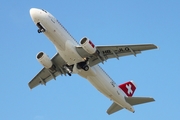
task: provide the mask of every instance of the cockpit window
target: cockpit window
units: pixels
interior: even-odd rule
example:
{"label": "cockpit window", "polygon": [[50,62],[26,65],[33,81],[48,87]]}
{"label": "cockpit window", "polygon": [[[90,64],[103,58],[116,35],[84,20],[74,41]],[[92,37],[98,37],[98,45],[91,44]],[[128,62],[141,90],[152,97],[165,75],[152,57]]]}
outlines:
{"label": "cockpit window", "polygon": [[47,13],[47,10],[46,12],[43,8],[42,11],[45,11],[43,12]]}

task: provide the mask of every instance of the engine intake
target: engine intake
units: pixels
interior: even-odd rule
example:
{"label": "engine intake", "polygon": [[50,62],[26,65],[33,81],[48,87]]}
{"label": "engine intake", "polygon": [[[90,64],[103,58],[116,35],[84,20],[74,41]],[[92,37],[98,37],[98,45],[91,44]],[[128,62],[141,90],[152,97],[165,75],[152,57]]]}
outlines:
{"label": "engine intake", "polygon": [[53,66],[53,64],[51,60],[48,56],[48,55],[43,52],[39,52],[36,57],[39,62],[47,69],[51,69]]}
{"label": "engine intake", "polygon": [[96,52],[96,48],[95,45],[87,38],[85,37],[80,40],[80,44],[84,50],[90,54],[94,54]]}

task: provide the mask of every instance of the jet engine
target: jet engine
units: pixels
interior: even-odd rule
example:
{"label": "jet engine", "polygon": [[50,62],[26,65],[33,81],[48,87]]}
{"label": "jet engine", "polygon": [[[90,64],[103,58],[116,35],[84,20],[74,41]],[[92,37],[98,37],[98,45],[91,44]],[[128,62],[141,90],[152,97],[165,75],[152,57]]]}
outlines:
{"label": "jet engine", "polygon": [[84,50],[90,54],[94,54],[96,52],[96,48],[95,45],[87,38],[85,37],[80,40],[80,44]]}
{"label": "jet engine", "polygon": [[51,60],[48,56],[48,55],[43,52],[39,52],[36,57],[39,62],[47,69],[51,69],[53,66],[53,64]]}

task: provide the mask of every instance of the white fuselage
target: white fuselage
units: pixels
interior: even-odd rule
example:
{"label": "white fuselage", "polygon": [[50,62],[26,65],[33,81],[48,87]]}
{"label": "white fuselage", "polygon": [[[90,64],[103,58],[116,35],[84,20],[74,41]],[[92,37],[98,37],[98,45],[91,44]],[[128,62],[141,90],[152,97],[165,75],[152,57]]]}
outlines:
{"label": "white fuselage", "polygon": [[[39,21],[41,24],[47,30],[43,33],[52,41],[55,46],[57,50],[60,55],[68,65],[76,64],[84,60],[77,52],[76,50],[76,46],[80,46],[58,21],[55,17],[54,17],[48,12],[44,10],[34,8],[30,9],[30,10],[31,17],[36,25]],[[93,86],[107,97],[109,98],[119,105],[133,112],[134,112],[134,110],[132,106],[128,103],[126,102],[124,98],[124,94],[122,91],[117,85],[102,69],[99,65],[94,65],[96,66],[90,67],[88,71],[80,70],[76,70],[79,71],[75,73],[77,73],[84,78],[86,78]]]}

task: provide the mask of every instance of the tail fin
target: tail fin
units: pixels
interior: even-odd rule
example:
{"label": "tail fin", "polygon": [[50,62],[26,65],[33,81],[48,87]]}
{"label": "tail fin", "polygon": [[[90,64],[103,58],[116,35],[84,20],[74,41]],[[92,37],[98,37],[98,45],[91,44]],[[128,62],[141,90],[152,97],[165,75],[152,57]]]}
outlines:
{"label": "tail fin", "polygon": [[134,81],[130,81],[125,83],[124,83],[120,85],[119,84],[119,88],[123,90],[123,91],[128,97],[132,97],[136,89],[136,85],[132,82]]}

